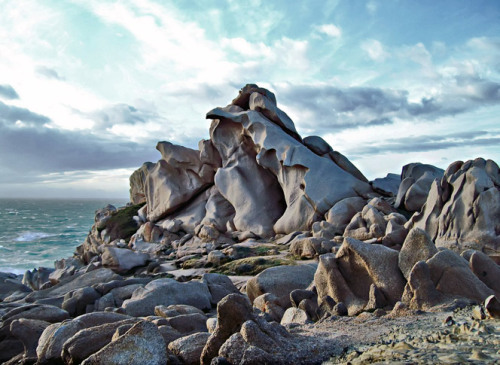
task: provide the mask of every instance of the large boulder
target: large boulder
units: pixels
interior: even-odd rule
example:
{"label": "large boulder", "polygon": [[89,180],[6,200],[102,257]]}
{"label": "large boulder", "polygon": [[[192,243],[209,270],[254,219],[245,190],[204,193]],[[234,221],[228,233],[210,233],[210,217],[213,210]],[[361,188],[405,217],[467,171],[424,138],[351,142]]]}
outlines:
{"label": "large boulder", "polygon": [[449,250],[444,250],[439,252],[432,257],[427,262],[432,280],[437,290],[443,293],[456,296],[467,298],[479,303],[483,302],[487,297],[495,293],[475,275],[470,268],[466,260],[454,252]]}
{"label": "large boulder", "polygon": [[[217,108],[207,113],[207,118],[213,119],[210,131],[212,141],[222,157],[222,167],[217,171],[215,183],[222,195],[233,205],[235,212],[234,224],[239,231],[251,231],[258,235],[270,235],[274,233],[289,233],[294,231],[308,229],[337,202],[346,197],[369,195],[373,191],[367,182],[360,180],[331,160],[318,155],[296,138],[289,128],[260,112],[262,107],[246,110],[247,106],[240,103],[244,108],[234,105],[223,108]],[[250,95],[249,100],[253,98],[259,99],[266,96],[256,91],[259,95]]]}
{"label": "large boulder", "polygon": [[24,346],[24,352],[23,357],[25,362],[35,362],[37,359],[36,349],[38,344],[39,339],[44,330],[50,325],[50,323],[42,320],[19,318],[21,319],[14,320],[10,325],[10,332],[12,336],[13,336],[22,342]]}
{"label": "large boulder", "polygon": [[34,301],[46,298],[52,298],[64,295],[74,290],[91,286],[95,284],[99,284],[122,279],[122,277],[111,270],[107,268],[100,268],[86,273],[65,278],[58,284],[52,287],[30,293],[25,299],[28,302],[34,302]]}
{"label": "large boulder", "polygon": [[83,315],[71,320],[52,324],[45,328],[38,342],[37,350],[38,364],[56,363],[61,361],[63,347],[66,341],[83,329],[89,328],[108,323],[112,323],[133,318],[118,313],[102,312],[97,312]]}
{"label": "large boulder", "polygon": [[325,217],[326,221],[332,225],[333,233],[339,235],[343,235],[345,229],[352,219],[356,213],[361,212],[363,208],[366,204],[366,199],[359,197],[350,197],[341,200],[334,205],[326,212]]}
{"label": "large boulder", "polygon": [[106,247],[103,249],[102,260],[102,265],[111,269],[115,272],[120,273],[126,273],[132,269],[136,267],[140,267],[146,265],[149,259],[149,255],[145,253],[137,252],[129,249],[114,247]]}
{"label": "large boulder", "polygon": [[465,162],[459,161],[453,163],[449,166],[441,180],[434,181],[421,212],[414,214],[408,224],[408,228],[417,227],[427,231],[438,248],[447,248],[459,253],[468,249],[472,249],[483,252],[499,263],[500,259],[500,176],[498,165],[493,161],[480,158]]}
{"label": "large boulder", "polygon": [[129,179],[130,187],[130,201],[134,204],[138,204],[146,202],[145,188],[145,184],[147,176],[149,172],[154,166],[154,164],[150,162],[145,162],[140,168],[133,172]]}
{"label": "large boulder", "polygon": [[27,293],[33,291],[29,287],[25,285],[18,279],[16,275],[13,274],[0,272],[0,301],[2,301],[6,298],[13,293],[17,291],[25,292]]}
{"label": "large boulder", "polygon": [[405,284],[405,280],[401,272],[398,267],[398,252],[382,245],[374,244],[369,244],[350,238],[345,238],[343,243],[336,256],[339,269],[352,291],[359,297],[368,299],[369,290],[371,284],[375,284],[378,289],[382,292],[388,303],[393,305],[400,299],[404,289]]}
{"label": "large boulder", "polygon": [[290,294],[294,289],[304,289],[308,287],[313,280],[316,269],[316,265],[312,265],[306,264],[307,265],[284,266],[280,266],[268,268],[249,280],[246,287],[247,294],[251,302],[261,295],[266,293],[270,293],[276,296],[281,307],[286,308],[291,307]]}
{"label": "large boulder", "polygon": [[397,174],[388,173],[385,178],[377,178],[370,182],[374,191],[375,191],[385,196],[391,197],[395,197],[397,195],[401,181],[401,176]]}
{"label": "large boulder", "polygon": [[97,352],[90,356],[82,362],[82,365],[105,364],[111,365],[114,364],[118,365],[129,364],[162,365],[167,363],[167,354],[165,342],[157,327],[152,323],[146,321],[142,321],[136,324],[125,333],[114,340]]}
{"label": "large boulder", "polygon": [[152,221],[156,221],[176,211],[197,194],[212,185],[215,171],[212,166],[201,161],[199,151],[165,142],[158,142],[157,147],[163,157],[149,171],[146,177],[145,188],[145,192],[148,209],[147,216],[148,220]]}
{"label": "large boulder", "polygon": [[230,294],[221,300],[217,306],[217,324],[215,329],[208,339],[200,357],[200,363],[206,365],[210,364],[213,358],[217,356],[220,348],[229,337],[240,330],[243,323],[248,320],[254,318],[251,305],[246,297],[236,294]]}
{"label": "large boulder", "polygon": [[211,295],[206,283],[193,281],[181,283],[169,278],[158,279],[151,282],[142,288],[136,289],[131,298],[124,301],[122,306],[126,313],[132,316],[144,316],[153,315],[156,306],[160,305],[187,304],[203,310],[207,310],[211,308]]}
{"label": "large boulder", "polygon": [[199,364],[201,355],[203,350],[210,335],[209,333],[196,333],[191,335],[180,338],[169,343],[168,347],[170,351],[180,359],[184,364],[189,365],[194,365]]}
{"label": "large boulder", "polygon": [[401,271],[406,279],[408,280],[411,271],[414,265],[419,261],[426,261],[436,254],[438,251],[427,232],[424,231],[418,228],[413,228],[408,234],[399,253],[398,264]]}
{"label": "large boulder", "polygon": [[444,171],[434,166],[420,163],[411,163],[403,167],[401,175],[401,179],[395,203],[395,208],[403,208],[410,212],[419,211],[425,202],[432,183],[436,179],[440,179],[443,175]]}
{"label": "large boulder", "polygon": [[98,351],[106,345],[111,342],[114,334],[119,327],[125,325],[134,325],[138,320],[136,319],[127,319],[119,321],[113,322],[87,328],[81,330],[64,342],[61,354],[63,361],[67,364],[78,364],[80,363],[94,353]]}

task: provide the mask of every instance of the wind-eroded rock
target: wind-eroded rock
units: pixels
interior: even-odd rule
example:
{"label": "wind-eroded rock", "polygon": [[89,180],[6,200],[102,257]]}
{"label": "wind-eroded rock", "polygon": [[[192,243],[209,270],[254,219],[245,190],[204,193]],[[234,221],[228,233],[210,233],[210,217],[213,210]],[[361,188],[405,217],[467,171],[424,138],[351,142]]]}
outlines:
{"label": "wind-eroded rock", "polygon": [[434,181],[421,212],[413,216],[408,224],[409,228],[418,227],[428,232],[438,248],[442,247],[451,249],[458,253],[468,249],[472,249],[484,252],[498,263],[500,259],[500,179],[499,166],[493,161],[479,158],[475,160],[465,162],[459,161],[451,164],[446,171],[440,181]]}

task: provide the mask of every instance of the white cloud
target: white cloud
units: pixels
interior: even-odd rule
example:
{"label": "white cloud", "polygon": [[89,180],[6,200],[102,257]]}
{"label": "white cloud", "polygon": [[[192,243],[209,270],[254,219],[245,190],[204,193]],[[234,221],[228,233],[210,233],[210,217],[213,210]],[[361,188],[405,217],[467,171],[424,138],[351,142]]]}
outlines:
{"label": "white cloud", "polygon": [[340,38],[342,34],[341,29],[333,24],[323,24],[325,25],[316,26],[315,28],[318,32],[334,38]]}
{"label": "white cloud", "polygon": [[361,49],[364,50],[371,59],[377,62],[381,62],[385,60],[389,57],[389,53],[387,52],[382,44],[382,43],[377,40],[373,39],[369,39],[361,43]]}

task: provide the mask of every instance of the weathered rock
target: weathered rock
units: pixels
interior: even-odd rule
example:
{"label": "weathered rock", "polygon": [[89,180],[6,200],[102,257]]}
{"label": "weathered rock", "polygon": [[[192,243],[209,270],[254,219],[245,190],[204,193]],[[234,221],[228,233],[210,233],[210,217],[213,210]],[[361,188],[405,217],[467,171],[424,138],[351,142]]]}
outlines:
{"label": "weathered rock", "polygon": [[411,163],[403,167],[401,175],[401,181],[394,206],[397,208],[401,207],[411,212],[419,211],[425,202],[432,183],[433,183],[434,179],[440,179],[443,175],[444,171],[434,166],[418,163]]}
{"label": "weathered rock", "polygon": [[304,289],[294,289],[290,294],[290,299],[291,303],[294,307],[298,307],[299,304],[302,300],[307,299],[312,299],[316,297],[316,295],[313,291]]}
{"label": "weathered rock", "polygon": [[102,260],[102,265],[109,268],[118,273],[125,273],[136,267],[145,266],[149,259],[149,255],[145,253],[136,252],[128,249],[115,247],[106,247],[103,249]]}
{"label": "weathered rock", "polygon": [[142,321],[136,324],[125,333],[82,362],[83,365],[100,364],[115,364],[119,365],[128,364],[135,364],[162,365],[167,363],[167,357],[166,346],[162,336],[155,325],[146,321]]}
{"label": "weathered rock", "polygon": [[22,342],[15,338],[10,337],[5,339],[0,342],[0,361],[4,364],[8,361],[14,358],[18,359],[18,356],[22,356],[24,347]]}
{"label": "weathered rock", "polygon": [[191,335],[180,338],[172,342],[168,346],[169,350],[173,352],[184,364],[192,365],[199,364],[201,354],[203,350],[210,335],[209,333],[196,333]]}
{"label": "weathered rock", "polygon": [[101,296],[95,289],[90,287],[81,288],[66,294],[64,297],[64,300],[62,304],[62,309],[66,310],[72,317],[78,316],[86,313],[87,305],[93,304]]}
{"label": "weathered rock", "polygon": [[235,213],[234,207],[232,206],[230,202],[226,200],[214,185],[210,190],[210,195],[205,206],[206,213],[201,223],[204,225],[213,225],[218,231],[222,232],[226,232],[228,223],[232,221],[234,217]]}
{"label": "weathered rock", "polygon": [[291,306],[289,294],[296,289],[303,289],[307,288],[314,278],[314,274],[316,270],[316,265],[298,265],[296,266],[281,266],[268,268],[247,282],[246,292],[251,302],[257,297],[265,293],[272,293],[277,297],[281,307],[286,308]]}
{"label": "weathered rock", "polygon": [[74,335],[64,342],[61,355],[63,361],[67,364],[78,364],[90,356],[98,351],[106,345],[110,343],[117,328],[125,324],[133,325],[138,321],[134,319],[130,319],[109,323],[80,330]]}
{"label": "weathered rock", "polygon": [[261,295],[254,299],[253,304],[254,307],[267,314],[271,320],[278,322],[280,321],[285,311],[280,305],[278,298],[274,294],[270,293],[266,293]]}
{"label": "weathered rock", "polygon": [[56,285],[64,278],[69,277],[75,274],[77,270],[83,267],[83,262],[76,258],[65,258],[67,259],[56,260],[54,264],[55,266],[55,270],[49,274],[49,280],[52,285]]}
{"label": "weathered rock", "polygon": [[189,314],[184,314],[173,317],[167,319],[168,324],[177,331],[182,334],[189,334],[199,332],[207,332],[206,322],[207,318],[205,315],[198,313],[193,313]]}
{"label": "weathered rock", "polygon": [[235,293],[239,293],[239,291],[230,279],[225,275],[218,274],[214,273],[207,273],[202,276],[202,281],[207,285],[211,295],[211,299],[212,305],[216,305],[222,298],[229,294]]}
{"label": "weathered rock", "polygon": [[22,342],[24,346],[24,361],[31,361],[35,362],[37,358],[36,350],[39,339],[45,328],[51,324],[49,322],[33,319],[27,319],[21,318],[11,322],[10,327],[10,333],[16,338]]}
{"label": "weathered rock", "polygon": [[[317,155],[293,137],[284,133],[282,128],[265,117],[260,113],[252,110],[236,112],[230,108],[217,108],[207,113],[207,118],[214,119],[211,129],[211,138],[223,159],[223,168],[216,173],[215,183],[221,193],[233,206],[236,212],[234,222],[237,229],[243,231],[248,230],[260,235],[272,233],[272,229],[268,227],[269,222],[277,221],[273,228],[275,233],[289,233],[297,230],[308,229],[317,218],[317,214],[323,214],[338,201],[347,197],[370,193],[371,189],[368,184],[359,180],[330,160]],[[263,184],[266,188],[261,188],[254,184]],[[233,184],[229,190],[229,178]],[[243,181],[252,180],[252,185]]]}
{"label": "weathered rock", "polygon": [[25,272],[24,277],[23,275],[22,283],[30,287],[34,290],[38,290],[42,288],[43,285],[49,281],[50,275],[54,272],[53,268],[40,267],[37,269],[29,270]]}
{"label": "weathered rock", "polygon": [[86,314],[70,321],[52,324],[45,329],[40,337],[36,352],[37,352],[38,362],[40,364],[52,363],[61,361],[62,351],[64,343],[81,330],[87,328],[132,318],[130,317],[115,313],[103,312],[96,312],[94,313]]}
{"label": "weathered rock", "polygon": [[44,321],[52,323],[59,322],[69,318],[68,312],[55,306],[38,304],[31,304],[16,308],[11,310],[2,317],[2,327],[6,327],[10,325],[14,320],[23,319],[32,319]]}
{"label": "weathered rock", "polygon": [[212,251],[208,254],[207,261],[215,266],[219,266],[223,264],[229,260],[229,259],[223,252],[218,250],[213,250],[215,251]]}
{"label": "weathered rock", "polygon": [[325,219],[333,226],[334,233],[341,235],[344,233],[345,229],[352,219],[356,213],[360,212],[366,204],[366,200],[360,197],[350,197],[341,200],[334,205],[329,209],[325,215]]}
{"label": "weathered rock", "polygon": [[362,181],[368,182],[365,176],[343,155],[339,151],[334,151],[332,147],[322,138],[318,136],[309,136],[303,139],[303,143],[312,151],[318,155],[327,158],[331,160],[341,168],[345,171],[349,173],[353,176]]}
{"label": "weathered rock", "polygon": [[408,280],[411,271],[416,262],[421,261],[426,261],[436,254],[438,251],[427,232],[424,231],[418,228],[413,228],[408,234],[399,253],[398,265],[405,278]]}
{"label": "weathered rock", "polygon": [[485,309],[489,316],[489,317],[493,318],[500,319],[500,301],[493,295],[492,295],[487,298],[486,299],[484,303]]}
{"label": "weathered rock", "polygon": [[162,159],[157,162],[149,171],[146,177],[145,188],[145,192],[148,209],[148,220],[154,222],[174,212],[196,195],[207,188],[212,184],[214,171],[212,167],[202,162],[198,151],[166,142],[159,142],[156,147],[162,155]]}
{"label": "weathered rock", "polygon": [[115,274],[111,269],[101,268],[80,275],[75,277],[69,277],[64,279],[58,284],[50,288],[31,293],[24,299],[28,302],[32,302],[44,298],[51,298],[64,295],[71,291],[82,288],[89,287],[95,284],[104,283],[123,278],[119,275]]}
{"label": "weathered rock", "polygon": [[200,360],[200,364],[210,364],[211,360],[217,356],[220,348],[232,334],[239,331],[242,325],[245,321],[253,318],[252,308],[248,299],[243,296],[236,294],[230,294],[221,300],[217,306],[217,325],[215,330],[210,336],[203,350]]}
{"label": "weathered rock", "polygon": [[322,239],[313,237],[308,237],[300,239],[295,239],[291,242],[289,250],[291,254],[302,259],[310,259],[318,256],[325,253],[331,252],[331,249],[334,245],[334,243],[326,239]]}
{"label": "weathered rock", "polygon": [[306,312],[306,311],[303,310],[298,308],[290,307],[285,311],[280,323],[282,325],[284,325],[294,323],[303,324],[310,323],[311,321],[309,317]]}
{"label": "weathered rock", "polygon": [[438,248],[442,247],[451,249],[458,253],[468,249],[472,249],[484,252],[498,263],[500,259],[500,218],[500,182],[498,181],[499,169],[495,162],[479,158],[473,161],[462,162],[458,161],[450,165],[441,180],[433,183],[422,211],[412,217],[408,224],[409,228],[418,227],[428,232]]}
{"label": "weathered rock", "polygon": [[[314,276],[314,284],[317,290],[319,300],[318,303],[321,307],[329,297],[334,303],[343,302],[348,309],[349,315],[354,315],[362,311],[366,304],[367,300],[357,296],[351,289],[340,271],[334,254],[320,255],[318,267]],[[364,280],[367,278],[363,278],[360,280]]]}
{"label": "weathered rock", "polygon": [[206,284],[200,282],[192,281],[184,283],[180,283],[172,279],[158,279],[151,282],[143,288],[139,288],[135,291],[130,299],[124,301],[122,306],[126,313],[133,316],[145,316],[154,314],[155,306],[159,305],[186,304],[202,309],[211,309],[211,296],[208,288]]}
{"label": "weathered rock", "polygon": [[388,304],[386,299],[383,293],[377,288],[375,284],[371,284],[370,287],[369,291],[368,302],[363,310],[368,311],[375,311],[376,309],[383,308]]}
{"label": "weathered rock", "polygon": [[370,182],[374,191],[386,196],[392,197],[397,195],[401,181],[401,176],[393,173],[388,173],[385,178],[377,178]]}
{"label": "weathered rock", "polygon": [[[405,288],[405,290],[402,296],[402,302],[408,307],[412,309],[428,310],[429,309],[448,302],[454,299],[450,296],[437,290],[433,281],[432,280],[429,267],[425,261],[418,261],[413,267],[409,275],[408,282]],[[393,311],[397,311],[395,306]]]}
{"label": "weathered rock", "polygon": [[146,180],[150,170],[153,170],[154,164],[150,162],[145,162],[141,167],[132,173],[129,179],[130,187],[130,201],[134,204],[138,204],[146,202],[145,185]]}
{"label": "weathered rock", "polygon": [[427,260],[430,272],[431,278],[437,290],[445,294],[467,298],[479,303],[483,302],[488,296],[494,294],[493,290],[487,287],[483,282],[478,279],[470,269],[466,260],[457,254],[449,250],[443,250],[434,255],[431,259]]}
{"label": "weathered rock", "polygon": [[[375,284],[383,294],[387,300],[389,304],[394,304],[400,299],[404,289],[405,283],[404,277],[398,267],[398,252],[381,245],[375,244],[369,244],[349,238],[346,238],[336,256],[339,269],[354,294],[364,299],[368,300],[369,289],[371,284]],[[338,302],[346,302],[343,300],[335,300]]]}
{"label": "weathered rock", "polygon": [[498,294],[500,294],[500,268],[490,257],[483,253],[478,251],[473,251],[470,257],[469,262],[469,266],[474,274],[484,283]]}
{"label": "weathered rock", "polygon": [[17,291],[25,292],[28,293],[32,291],[28,286],[24,285],[21,281],[17,279],[17,276],[13,274],[0,272],[0,301],[2,301],[10,295]]}

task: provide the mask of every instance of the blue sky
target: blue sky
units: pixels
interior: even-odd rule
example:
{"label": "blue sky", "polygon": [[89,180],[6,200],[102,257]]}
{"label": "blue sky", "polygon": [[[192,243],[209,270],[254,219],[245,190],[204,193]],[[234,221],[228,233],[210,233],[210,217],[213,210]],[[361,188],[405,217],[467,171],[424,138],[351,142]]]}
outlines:
{"label": "blue sky", "polygon": [[371,179],[399,172],[404,164],[417,161],[445,168],[453,161],[482,157],[500,162],[500,1],[412,1],[408,0],[332,1],[136,1],[73,0],[18,1],[0,0],[0,191],[0,196],[93,197],[126,197],[128,193],[128,175],[145,161],[157,161],[161,155],[154,148],[159,139],[196,148],[198,140],[208,137],[207,110],[230,103],[245,83],[256,83],[275,92],[280,107],[290,115],[302,136],[320,135],[357,165]]}

